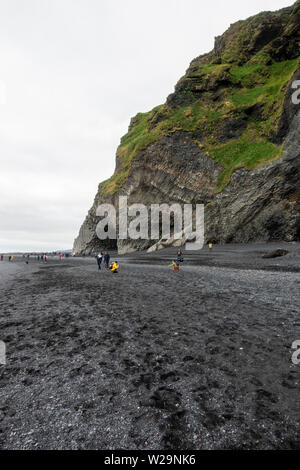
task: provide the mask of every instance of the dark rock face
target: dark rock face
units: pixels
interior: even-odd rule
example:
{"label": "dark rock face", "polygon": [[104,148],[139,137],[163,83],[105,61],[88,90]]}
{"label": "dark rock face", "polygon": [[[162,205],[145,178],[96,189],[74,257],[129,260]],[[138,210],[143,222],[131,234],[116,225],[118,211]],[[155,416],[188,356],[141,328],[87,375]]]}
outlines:
{"label": "dark rock face", "polygon": [[250,172],[244,169],[238,170],[234,173],[231,182],[221,193],[217,195],[212,205],[208,206],[206,210],[206,233],[207,239],[213,239],[223,242],[247,242],[259,240],[270,241],[279,239],[288,241],[299,240],[300,220],[300,202],[299,198],[300,186],[299,182],[300,174],[300,149],[298,144],[300,136],[300,112],[294,120],[285,145],[286,155],[278,160]]}
{"label": "dark rock face", "polygon": [[[286,94],[283,107],[283,111],[280,120],[279,125],[277,130],[274,134],[274,142],[281,144],[284,140],[284,139],[287,134],[295,116],[299,110],[299,106],[293,104],[292,100],[292,96],[295,91],[292,87],[289,87]],[[298,81],[300,80],[300,67],[295,73],[293,77],[291,82]]]}
{"label": "dark rock face", "polygon": [[[284,91],[283,104],[277,127],[270,132],[270,141],[283,146],[283,156],[261,164],[253,171],[243,167],[235,169],[228,184],[220,191],[219,178],[225,168],[209,155],[201,142],[207,137],[207,131],[200,127],[191,131],[174,129],[137,153],[132,162],[125,180],[116,192],[109,193],[104,184],[100,184],[94,203],[87,216],[74,243],[74,252],[78,254],[94,252],[106,248],[113,249],[117,248],[122,252],[146,249],[154,245],[158,240],[108,240],[104,242],[98,239],[95,230],[99,219],[96,215],[96,208],[103,203],[112,203],[118,211],[118,196],[128,196],[128,205],[141,202],[149,208],[151,204],[174,203],[205,204],[205,240],[219,243],[282,240],[291,241],[300,239],[300,107],[292,103],[292,81],[300,79],[300,67]],[[227,86],[241,86],[232,84],[228,66],[224,64],[220,73],[195,79],[203,64],[219,64],[227,53],[227,61],[234,60],[228,52],[229,46],[243,27],[243,21],[230,27],[224,35],[216,39],[214,51],[193,61],[186,75],[192,87],[187,94],[185,78],[178,83],[173,94],[168,97],[165,107],[154,112],[148,127],[150,130],[165,120],[169,109],[188,105],[201,97],[204,104],[206,99],[222,100]],[[263,47],[269,56],[289,60],[300,56],[300,1],[293,6],[273,14],[263,13],[254,20],[247,20],[246,27],[253,33],[236,46],[236,63],[245,63],[249,58]],[[239,138],[246,131],[250,121],[254,120],[260,125],[266,118],[264,105],[258,102],[225,114],[223,119],[213,123],[212,132],[221,144]],[[130,131],[140,122],[138,117],[131,119]],[[119,154],[116,163],[116,171],[123,167]]]}

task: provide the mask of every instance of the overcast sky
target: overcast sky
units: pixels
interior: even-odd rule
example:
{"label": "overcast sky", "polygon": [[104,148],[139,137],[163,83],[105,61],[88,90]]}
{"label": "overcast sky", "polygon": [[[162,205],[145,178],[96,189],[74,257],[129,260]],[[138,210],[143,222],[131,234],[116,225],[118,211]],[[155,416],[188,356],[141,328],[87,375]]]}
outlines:
{"label": "overcast sky", "polygon": [[0,0],[0,144],[1,148],[0,187],[0,252],[63,249],[71,248],[73,241],[93,201],[99,182],[110,177],[114,170],[115,154],[120,138],[127,130],[130,118],[138,112],[148,111],[164,101],[193,58],[212,49],[215,36],[222,34],[231,23],[265,10],[275,10],[292,4],[293,0],[210,0]]}

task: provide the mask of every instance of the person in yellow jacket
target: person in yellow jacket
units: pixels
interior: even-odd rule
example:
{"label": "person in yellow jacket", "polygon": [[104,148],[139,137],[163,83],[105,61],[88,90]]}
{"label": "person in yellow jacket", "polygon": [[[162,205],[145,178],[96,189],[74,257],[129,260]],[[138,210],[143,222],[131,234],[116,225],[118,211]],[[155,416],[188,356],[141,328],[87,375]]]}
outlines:
{"label": "person in yellow jacket", "polygon": [[118,273],[119,266],[117,261],[113,261],[111,266],[110,268],[111,272],[116,273]]}

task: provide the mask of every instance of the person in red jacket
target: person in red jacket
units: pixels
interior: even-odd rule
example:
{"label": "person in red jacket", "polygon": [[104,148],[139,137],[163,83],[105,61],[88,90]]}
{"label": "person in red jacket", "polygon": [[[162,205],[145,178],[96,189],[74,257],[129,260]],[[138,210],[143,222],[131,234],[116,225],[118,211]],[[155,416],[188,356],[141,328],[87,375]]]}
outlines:
{"label": "person in red jacket", "polygon": [[170,266],[173,267],[174,272],[175,271],[179,271],[180,268],[178,260],[177,263],[174,259],[172,263]]}

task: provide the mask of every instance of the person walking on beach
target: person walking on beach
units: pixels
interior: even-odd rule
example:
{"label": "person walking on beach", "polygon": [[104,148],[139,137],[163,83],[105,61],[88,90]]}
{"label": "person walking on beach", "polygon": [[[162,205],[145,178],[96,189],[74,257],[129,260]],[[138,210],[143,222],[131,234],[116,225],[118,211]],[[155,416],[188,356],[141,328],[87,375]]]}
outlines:
{"label": "person walking on beach", "polygon": [[177,256],[177,261],[183,263],[184,259],[183,257],[183,253],[182,249],[178,249]]}
{"label": "person walking on beach", "polygon": [[61,252],[59,256],[60,260],[64,259],[63,258],[63,254]]}
{"label": "person walking on beach", "polygon": [[106,251],[104,255],[104,264],[106,269],[109,269],[110,256],[108,252]]}
{"label": "person walking on beach", "polygon": [[1,261],[3,261],[3,257],[4,259],[3,255],[2,253],[0,257]]}
{"label": "person walking on beach", "polygon": [[103,257],[103,253],[101,251],[99,254],[98,252],[97,258],[98,270],[101,270],[101,266]]}

